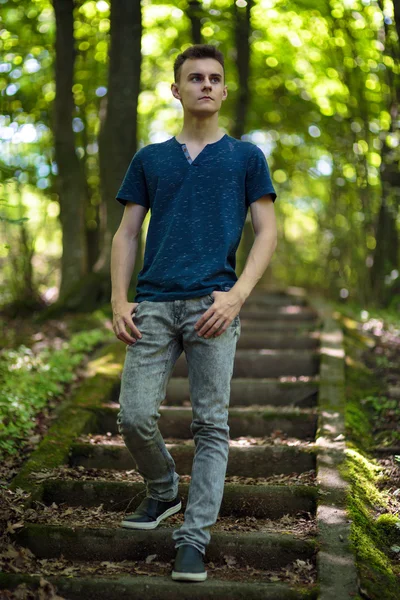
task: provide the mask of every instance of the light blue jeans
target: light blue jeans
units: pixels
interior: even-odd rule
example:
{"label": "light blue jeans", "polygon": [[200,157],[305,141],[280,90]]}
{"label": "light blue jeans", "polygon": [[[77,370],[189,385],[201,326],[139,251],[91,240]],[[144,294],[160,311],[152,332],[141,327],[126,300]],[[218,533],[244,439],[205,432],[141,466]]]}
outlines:
{"label": "light blue jeans", "polygon": [[142,336],[135,344],[127,345],[119,398],[120,408],[117,419],[118,429],[146,484],[147,496],[168,502],[177,496],[179,477],[175,470],[175,462],[166,447],[157,424],[160,404],[165,399],[167,385],[177,359],[184,349],[188,366],[189,387],[192,406],[192,422],[190,428],[194,438],[195,449],[188,498],[183,525],[171,534],[176,548],[186,543],[193,544],[202,554],[210,540],[210,528],[216,522],[222,501],[229,450],[229,437],[228,414],[231,381],[237,342],[240,336],[240,318],[237,314],[224,333],[216,337],[199,336],[193,326],[214,302],[213,295],[207,295],[195,298],[163,302],[143,301],[139,303],[133,318]]}

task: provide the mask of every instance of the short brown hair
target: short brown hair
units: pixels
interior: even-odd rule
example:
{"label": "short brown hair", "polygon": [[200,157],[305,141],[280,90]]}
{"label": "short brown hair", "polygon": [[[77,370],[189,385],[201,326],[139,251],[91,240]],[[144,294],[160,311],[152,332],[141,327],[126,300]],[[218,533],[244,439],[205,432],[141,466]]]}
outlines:
{"label": "short brown hair", "polygon": [[176,83],[179,81],[182,64],[188,59],[207,58],[212,58],[218,61],[222,65],[224,78],[225,78],[224,59],[222,52],[218,50],[216,46],[209,44],[196,44],[186,49],[183,53],[179,54],[175,60],[174,65],[174,78]]}

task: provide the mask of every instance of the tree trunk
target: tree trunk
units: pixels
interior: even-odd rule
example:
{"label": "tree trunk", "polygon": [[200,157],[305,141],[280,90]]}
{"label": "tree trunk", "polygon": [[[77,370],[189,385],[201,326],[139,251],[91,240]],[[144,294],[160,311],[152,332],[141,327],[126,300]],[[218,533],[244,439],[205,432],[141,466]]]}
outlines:
{"label": "tree trunk", "polygon": [[[246,130],[246,117],[250,101],[249,76],[250,78],[250,49],[249,40],[251,32],[250,12],[253,5],[253,0],[249,0],[244,10],[234,4],[235,24],[236,56],[236,62],[238,73],[238,86],[239,90],[235,110],[235,123],[233,131],[233,137],[240,140]],[[254,232],[251,219],[251,214],[249,209],[244,226],[242,236],[237,255],[237,272],[240,277],[254,241]],[[267,284],[271,282],[271,269],[267,269],[259,283],[262,284]]]}
{"label": "tree trunk", "polygon": [[86,106],[81,112],[81,117],[83,124],[83,129],[81,133],[82,137],[82,142],[85,152],[82,160],[85,176],[85,190],[86,196],[85,219],[85,232],[87,252],[88,262],[88,272],[92,272],[94,265],[98,259],[99,253],[99,206],[98,202],[93,202],[93,189],[88,182],[88,176],[90,172],[88,165],[88,154],[86,150],[90,143],[90,139],[88,134],[89,128],[87,117]]}
{"label": "tree trunk", "polygon": [[72,88],[73,82],[73,73],[75,56],[73,30],[73,13],[74,3],[70,0],[53,0],[56,24],[55,57],[55,72],[56,94],[54,105],[53,126],[55,145],[55,156],[58,169],[57,185],[60,207],[60,217],[63,240],[63,249],[61,265],[61,278],[60,293],[58,302],[62,302],[67,293],[87,272],[87,252],[85,236],[85,207],[86,199],[84,171],[75,151],[75,143],[72,122],[74,107]]}
{"label": "tree trunk", "polygon": [[249,88],[250,64],[250,52],[249,39],[251,30],[250,19],[250,11],[253,4],[253,0],[249,0],[245,8],[240,8],[234,3],[236,52],[236,62],[238,73],[238,89],[239,87],[235,113],[236,111],[235,125],[233,131],[233,137],[240,139],[245,130],[245,121],[250,99]]}
{"label": "tree trunk", "polygon": [[99,152],[101,175],[101,185],[104,202],[107,208],[107,226],[104,234],[109,237],[104,242],[110,243],[111,239],[118,227],[122,218],[121,205],[114,199],[131,160],[137,149],[137,110],[140,87],[141,59],[141,39],[142,33],[141,10],[140,2],[132,2],[128,0],[114,0],[111,4],[111,15],[109,62],[107,94],[105,98],[106,106],[106,112],[99,135]]}
{"label": "tree trunk", "polygon": [[[381,165],[380,170],[382,186],[382,198],[376,228],[376,244],[373,265],[371,269],[372,288],[376,304],[382,308],[389,305],[391,298],[391,289],[385,280],[392,270],[399,270],[399,236],[396,225],[399,209],[400,185],[400,176],[398,166],[400,158],[399,146],[390,147],[387,142],[388,138],[398,136],[399,132],[399,105],[398,101],[400,90],[398,70],[387,68],[385,72],[386,76],[386,81],[389,91],[387,95],[387,109],[391,116],[390,130],[382,135]],[[394,1],[395,13],[395,24],[390,27],[383,16],[384,25],[381,34],[381,41],[385,48],[385,52],[393,59],[394,63],[398,68],[400,56],[398,43],[395,39],[394,26],[400,37],[400,9]],[[379,0],[379,5],[383,14],[383,1]]]}
{"label": "tree trunk", "polygon": [[[111,7],[110,47],[109,56],[108,89],[102,109],[103,116],[99,136],[99,157],[102,203],[102,236],[100,257],[94,268],[99,277],[101,288],[98,292],[98,301],[110,303],[111,293],[110,260],[112,239],[120,224],[124,207],[114,200],[130,162],[137,149],[137,110],[140,87],[142,19],[140,2],[133,2],[129,0],[112,0]],[[129,288],[131,294],[136,286],[137,275],[141,267],[141,238],[132,280],[135,284]]]}
{"label": "tree trunk", "polygon": [[201,27],[201,22],[200,18],[203,13],[201,2],[198,0],[189,0],[188,5],[187,13],[191,23],[192,36],[193,44],[202,44]]}
{"label": "tree trunk", "polygon": [[[58,79],[57,92],[60,102],[56,109],[56,154],[63,194],[63,207],[62,216],[64,240],[63,249],[63,259],[75,277],[69,276],[61,302],[57,302],[48,308],[43,318],[56,315],[66,310],[91,311],[105,304],[110,306],[111,292],[110,259],[112,238],[119,226],[123,213],[123,207],[114,199],[131,160],[137,149],[137,106],[140,87],[142,22],[140,2],[125,0],[111,1],[108,88],[107,96],[101,100],[99,115],[100,122],[99,143],[100,189],[102,201],[99,207],[99,237],[89,235],[84,226],[84,215],[86,187],[84,170],[75,153],[74,138],[71,123],[72,106],[73,40],[73,5],[71,0],[54,0],[57,27],[56,64]],[[99,243],[100,252],[91,272],[87,274],[88,256],[87,244],[92,240],[95,244]],[[134,285],[130,287],[129,296],[135,293],[137,274],[141,268],[142,239],[140,234],[138,242],[138,254],[132,278]],[[95,255],[95,250],[90,252],[91,262]]]}

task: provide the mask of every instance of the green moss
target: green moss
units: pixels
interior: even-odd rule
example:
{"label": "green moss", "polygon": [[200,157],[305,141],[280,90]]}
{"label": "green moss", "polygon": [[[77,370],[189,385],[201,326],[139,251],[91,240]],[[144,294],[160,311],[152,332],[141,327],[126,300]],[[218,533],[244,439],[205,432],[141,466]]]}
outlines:
{"label": "green moss", "polygon": [[369,535],[365,534],[362,527],[352,526],[350,537],[350,542],[356,557],[357,565],[363,588],[367,591],[368,597],[373,600],[382,598],[382,589],[385,589],[385,600],[398,600],[398,583],[389,560],[383,551],[379,549]]}
{"label": "green moss", "polygon": [[72,442],[76,436],[88,430],[92,429],[95,425],[95,415],[87,411],[70,408],[61,413],[58,420],[52,427],[28,460],[24,464],[17,475],[12,481],[10,485],[10,489],[15,490],[19,488],[32,493],[36,496],[36,492],[40,493],[37,483],[30,477],[32,473],[39,472],[57,467],[68,462],[69,450]]}
{"label": "green moss", "polygon": [[346,429],[346,437],[352,439],[356,444],[358,446],[366,450],[374,445],[374,439],[371,430],[371,426],[368,417],[359,407],[357,401],[353,400],[347,400],[345,411]]}
{"label": "green moss", "polygon": [[367,396],[376,394],[381,389],[376,381],[372,372],[363,368],[354,365],[346,367],[346,402],[345,413],[346,437],[355,442],[356,446],[366,450],[374,445],[374,440],[372,432],[371,414],[362,402]]}
{"label": "green moss", "polygon": [[389,559],[387,556],[389,540],[386,534],[374,519],[373,506],[387,506],[387,500],[375,485],[379,478],[380,470],[374,463],[353,449],[348,449],[346,453],[346,462],[340,469],[342,476],[349,481],[351,488],[348,498],[348,509],[352,523],[351,527],[350,540],[355,556],[363,587],[367,590],[369,597],[373,599],[382,597],[382,588],[386,590],[386,600],[396,600],[398,591],[398,584]]}
{"label": "green moss", "polygon": [[381,385],[373,373],[362,364],[362,354],[359,343],[349,342],[347,337],[346,348],[346,396],[345,419],[347,445],[345,462],[339,468],[341,474],[349,483],[350,488],[347,497],[347,506],[351,520],[350,542],[355,556],[362,589],[366,591],[367,597],[373,600],[382,598],[382,590],[385,590],[385,600],[396,600],[398,596],[398,580],[388,557],[395,523],[391,515],[375,519],[376,508],[388,510],[388,499],[386,494],[378,489],[377,484],[383,476],[383,470],[374,459],[369,457],[369,450],[376,444],[372,432],[372,414],[364,401],[368,397],[381,392]]}
{"label": "green moss", "polygon": [[400,538],[400,519],[395,515],[391,513],[386,513],[380,515],[375,522],[376,526],[381,533],[386,539],[389,544],[399,544]]}

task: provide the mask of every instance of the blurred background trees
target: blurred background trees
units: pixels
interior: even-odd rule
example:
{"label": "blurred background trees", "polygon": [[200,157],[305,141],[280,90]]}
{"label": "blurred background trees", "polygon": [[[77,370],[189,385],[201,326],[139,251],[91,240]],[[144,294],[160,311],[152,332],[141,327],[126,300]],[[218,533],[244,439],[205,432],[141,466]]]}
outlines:
{"label": "blurred background trees", "polygon": [[[237,0],[119,1],[25,0],[1,0],[0,45],[0,164],[1,168],[0,241],[0,305],[12,314],[46,307],[45,313],[86,310],[109,304],[111,295],[110,266],[111,241],[125,209],[114,198],[133,154],[144,145],[163,141],[181,132],[182,106],[170,93],[175,56],[194,43],[214,43],[225,54],[228,97],[220,113],[220,125],[229,135],[255,143],[265,152],[278,196],[275,206],[280,241],[264,280],[278,284],[303,286],[344,302],[354,300],[366,306],[400,306],[399,249],[400,211],[399,8],[390,1],[354,0]],[[237,255],[237,275],[241,272],[253,239],[250,210]],[[133,301],[137,274],[141,266],[150,212],[144,221],[129,299]]]}

